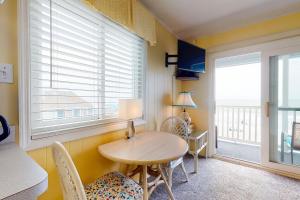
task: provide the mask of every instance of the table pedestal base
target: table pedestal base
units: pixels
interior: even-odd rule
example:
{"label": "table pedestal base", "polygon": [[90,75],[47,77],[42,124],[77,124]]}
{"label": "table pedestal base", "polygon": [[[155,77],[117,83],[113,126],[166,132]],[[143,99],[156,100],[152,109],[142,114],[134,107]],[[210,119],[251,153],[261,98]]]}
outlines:
{"label": "table pedestal base", "polygon": [[[139,183],[142,187],[144,191],[144,197],[143,195],[144,200],[148,200],[148,199],[156,188],[158,186],[162,184],[165,184],[166,189],[169,196],[169,199],[174,200],[175,200],[174,196],[170,187],[167,180],[166,175],[167,173],[164,167],[160,164],[158,166],[158,171],[156,171],[148,167],[146,166],[148,165],[139,166],[131,172],[128,176],[131,177],[139,173],[140,174]],[[155,179],[150,182],[148,182],[148,178],[151,176]]]}

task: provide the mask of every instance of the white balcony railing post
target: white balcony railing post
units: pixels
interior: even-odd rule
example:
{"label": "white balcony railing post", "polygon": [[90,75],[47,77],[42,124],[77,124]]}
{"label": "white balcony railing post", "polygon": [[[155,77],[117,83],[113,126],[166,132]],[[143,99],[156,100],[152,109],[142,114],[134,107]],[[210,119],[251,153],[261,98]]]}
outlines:
{"label": "white balcony railing post", "polygon": [[257,134],[258,126],[257,128],[258,124],[257,122],[258,114],[258,110],[259,109],[255,108],[255,127],[254,125],[255,129],[255,136],[254,134],[255,138],[255,141],[257,141]]}
{"label": "white balcony railing post", "polygon": [[[227,128],[226,126],[227,130],[227,136],[230,137],[229,134],[229,108],[225,109],[227,110],[227,119],[226,117],[227,121]],[[224,134],[223,133],[223,135],[224,135]]]}
{"label": "white balcony railing post", "polygon": [[224,129],[224,121],[225,123],[224,116],[224,106],[222,109],[222,133],[221,131],[223,137]]}
{"label": "white balcony railing post", "polygon": [[245,140],[246,135],[245,137],[246,130],[245,132],[246,128],[246,114],[245,110],[246,112],[245,108],[246,109],[244,106],[243,111],[243,140]]}
{"label": "white balcony railing post", "polygon": [[251,121],[251,117],[252,111],[251,113],[252,109],[250,108],[249,108],[249,128],[248,141],[251,141],[251,127],[252,123]]}
{"label": "white balcony railing post", "polygon": [[238,112],[237,119],[237,138],[240,139],[240,108],[238,108],[237,111]]}

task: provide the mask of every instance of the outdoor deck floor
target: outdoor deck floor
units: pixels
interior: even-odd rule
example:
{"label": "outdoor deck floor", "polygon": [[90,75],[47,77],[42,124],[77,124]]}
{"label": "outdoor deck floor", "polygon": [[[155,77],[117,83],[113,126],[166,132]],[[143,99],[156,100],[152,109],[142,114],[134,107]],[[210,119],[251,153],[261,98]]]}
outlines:
{"label": "outdoor deck floor", "polygon": [[[260,146],[249,145],[245,144],[238,143],[234,143],[226,141],[218,140],[218,143],[217,154],[224,156],[238,159],[252,162],[259,163],[261,162],[261,153]],[[295,152],[294,155],[294,165],[299,165],[300,167],[300,152]],[[287,164],[291,164],[291,154],[289,153],[285,153],[284,155],[284,159],[283,163]],[[280,158],[280,152],[278,152],[278,158]]]}
{"label": "outdoor deck floor", "polygon": [[242,144],[238,143],[234,143],[225,141],[218,140],[218,143],[217,154],[229,157],[243,160],[258,163],[260,163],[261,159],[260,151],[260,147],[258,146]]}

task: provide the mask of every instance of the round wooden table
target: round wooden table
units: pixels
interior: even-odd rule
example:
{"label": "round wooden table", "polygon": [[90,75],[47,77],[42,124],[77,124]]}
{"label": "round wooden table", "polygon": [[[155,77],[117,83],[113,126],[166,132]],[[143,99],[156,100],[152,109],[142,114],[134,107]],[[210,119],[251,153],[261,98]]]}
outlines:
{"label": "round wooden table", "polygon": [[167,191],[171,199],[174,199],[172,192],[168,184],[165,176],[163,171],[162,164],[168,163],[181,157],[185,155],[188,150],[188,146],[187,142],[178,136],[168,133],[151,131],[153,132],[146,132],[138,134],[134,137],[130,139],[124,139],[105,144],[98,147],[99,152],[105,157],[116,162],[128,164],[133,164],[143,166],[142,180],[144,192],[144,200],[148,200],[148,193],[147,170],[147,165],[158,164],[160,173],[163,180],[166,186]]}

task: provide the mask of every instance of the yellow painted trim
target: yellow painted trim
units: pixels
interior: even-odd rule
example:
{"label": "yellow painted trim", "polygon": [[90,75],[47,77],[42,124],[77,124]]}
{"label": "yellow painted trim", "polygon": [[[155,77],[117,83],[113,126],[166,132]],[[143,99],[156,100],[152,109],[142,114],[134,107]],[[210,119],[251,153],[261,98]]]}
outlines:
{"label": "yellow painted trim", "polygon": [[258,37],[270,35],[272,34],[284,32],[300,28],[300,12],[296,12],[298,13],[294,13],[268,20],[242,27],[229,30],[224,32],[206,36],[197,38],[195,41],[196,44],[202,47],[207,48],[221,45],[228,44]]}

